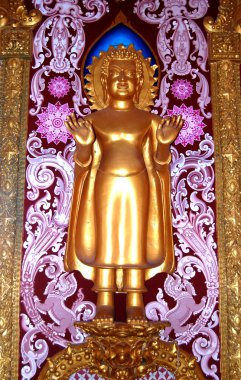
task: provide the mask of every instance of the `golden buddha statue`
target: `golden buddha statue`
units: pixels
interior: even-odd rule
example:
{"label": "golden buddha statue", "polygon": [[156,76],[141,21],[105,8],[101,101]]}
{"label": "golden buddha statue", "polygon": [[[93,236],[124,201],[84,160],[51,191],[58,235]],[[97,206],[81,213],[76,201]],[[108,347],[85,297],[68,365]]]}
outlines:
{"label": "golden buddha statue", "polygon": [[93,106],[97,111],[81,119],[76,119],[73,113],[66,121],[66,127],[76,140],[75,165],[75,180],[67,246],[65,257],[65,270],[80,270],[84,276],[94,281],[94,289],[97,293],[97,320],[114,321],[114,292],[127,292],[126,306],[127,322],[141,321],[145,319],[143,299],[142,293],[146,291],[145,280],[160,272],[172,272],[174,268],[174,258],[170,201],[170,178],[169,165],[171,158],[169,147],[176,138],[183,124],[181,117],[162,118],[147,111],[154,96],[156,79],[153,77],[156,66],[150,66],[150,59],[144,59],[141,52],[134,49],[132,45],[127,48],[121,45],[116,48],[112,47],[106,52],[102,52],[99,58],[94,58],[87,77],[89,81],[87,85]]}

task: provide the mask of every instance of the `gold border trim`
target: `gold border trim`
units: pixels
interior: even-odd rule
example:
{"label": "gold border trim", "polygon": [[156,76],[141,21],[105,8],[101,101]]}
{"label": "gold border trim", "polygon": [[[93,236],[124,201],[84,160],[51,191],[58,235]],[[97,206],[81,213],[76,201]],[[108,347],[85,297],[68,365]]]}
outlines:
{"label": "gold border trim", "polygon": [[216,21],[209,18],[204,19],[204,25],[208,33],[209,55],[211,70],[211,84],[213,115],[213,121],[216,175],[217,225],[220,283],[220,319],[221,341],[221,377],[225,380],[241,380],[241,342],[240,338],[241,302],[241,278],[240,255],[238,248],[240,241],[240,176],[239,172],[240,162],[241,112],[240,83],[241,41],[241,34],[239,34],[238,21],[240,21],[240,0],[224,0],[220,2],[219,13]]}
{"label": "gold border trim", "polygon": [[[205,26],[209,35],[209,51],[211,67],[211,79],[216,168],[217,225],[219,254],[220,284],[221,342],[221,363],[222,379],[227,380],[232,379],[237,380],[241,379],[241,346],[240,337],[241,299],[240,295],[241,277],[240,259],[238,252],[238,239],[240,235],[240,215],[238,215],[239,199],[239,168],[240,150],[239,146],[241,114],[240,99],[240,73],[239,69],[241,53],[240,30],[240,0],[221,0],[217,20],[206,19]],[[0,271],[1,286],[0,323],[1,338],[0,355],[0,379],[5,380],[18,380],[20,270],[23,222],[22,218],[24,195],[25,148],[27,121],[28,86],[29,62],[31,58],[31,29],[40,19],[39,12],[32,14],[34,21],[32,25],[23,4],[23,0],[11,0],[7,9],[1,7],[0,33],[11,37],[12,44],[5,38],[0,40],[0,82],[1,86],[0,101],[0,120],[2,128],[2,147],[0,151],[2,162],[0,170],[0,193],[2,205],[0,211],[1,219],[0,240],[2,265]],[[16,82],[17,91],[10,90],[9,82],[15,78],[19,78]]]}
{"label": "gold border trim", "polygon": [[26,143],[28,111],[30,61],[32,57],[32,29],[42,19],[39,11],[33,10],[28,14],[23,0],[11,0],[4,3],[7,7],[0,6],[0,84],[1,88],[0,99],[0,126],[1,130],[0,151],[0,200],[1,204],[0,213],[1,218],[0,227],[1,264],[0,273],[0,330],[1,334],[0,349],[0,380],[14,380],[19,378],[19,350],[20,330],[19,326],[20,296],[20,282],[22,251],[22,241],[25,179]]}

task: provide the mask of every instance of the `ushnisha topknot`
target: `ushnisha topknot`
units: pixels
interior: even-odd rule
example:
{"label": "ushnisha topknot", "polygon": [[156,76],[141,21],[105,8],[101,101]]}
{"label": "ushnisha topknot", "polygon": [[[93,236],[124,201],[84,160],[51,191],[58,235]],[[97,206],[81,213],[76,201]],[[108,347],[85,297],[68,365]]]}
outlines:
{"label": "ushnisha topknot", "polygon": [[118,47],[116,48],[112,46],[108,49],[107,54],[103,62],[102,67],[102,75],[108,76],[109,62],[114,59],[115,60],[131,60],[135,61],[136,67],[136,76],[139,78],[143,77],[143,56],[141,51],[139,50],[140,51],[135,50],[133,45],[132,44],[127,47],[123,45],[118,45]]}

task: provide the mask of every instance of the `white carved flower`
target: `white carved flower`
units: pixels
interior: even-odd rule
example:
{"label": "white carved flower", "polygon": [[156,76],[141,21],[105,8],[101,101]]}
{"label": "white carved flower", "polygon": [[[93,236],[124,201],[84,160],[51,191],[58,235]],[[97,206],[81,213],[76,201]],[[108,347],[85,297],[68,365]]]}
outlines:
{"label": "white carved flower", "polygon": [[193,87],[191,83],[188,80],[178,79],[172,84],[171,89],[172,93],[177,99],[184,100],[190,97],[193,93]]}
{"label": "white carved flower", "polygon": [[47,139],[48,143],[54,142],[56,145],[60,142],[66,143],[68,139],[72,138],[72,136],[67,130],[64,124],[65,118],[75,110],[69,107],[67,103],[61,105],[59,101],[55,105],[50,103],[49,102],[47,107],[41,107],[41,113],[37,115],[39,120],[35,123],[38,125],[37,132],[41,133],[41,137]]}
{"label": "white carved flower", "polygon": [[65,78],[60,76],[58,76],[51,79],[48,85],[48,89],[51,95],[52,95],[55,97],[59,98],[63,97],[69,93],[70,87],[69,81]]}
{"label": "white carved flower", "polygon": [[186,105],[182,104],[180,107],[176,106],[173,107],[173,110],[167,110],[168,116],[178,115],[182,115],[184,121],[184,125],[175,141],[175,144],[181,144],[185,147],[189,144],[193,145],[195,141],[200,141],[200,136],[204,134],[203,129],[207,125],[203,123],[204,116],[203,118],[200,114],[200,110],[193,109],[193,106],[187,107]]}

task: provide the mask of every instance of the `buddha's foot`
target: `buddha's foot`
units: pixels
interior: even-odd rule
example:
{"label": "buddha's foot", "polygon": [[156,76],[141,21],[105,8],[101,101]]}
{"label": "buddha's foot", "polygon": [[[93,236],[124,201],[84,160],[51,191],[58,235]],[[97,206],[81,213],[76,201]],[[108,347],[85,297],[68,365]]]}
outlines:
{"label": "buddha's foot", "polygon": [[126,311],[127,311],[127,323],[143,324],[143,322],[147,322],[147,320],[145,316],[144,309],[143,307],[135,306],[131,306],[129,307],[128,307]]}
{"label": "buddha's foot", "polygon": [[114,309],[112,306],[106,305],[100,305],[102,306],[97,306],[96,312],[96,316],[95,316],[94,320],[98,322],[106,322],[113,323],[114,319]]}

